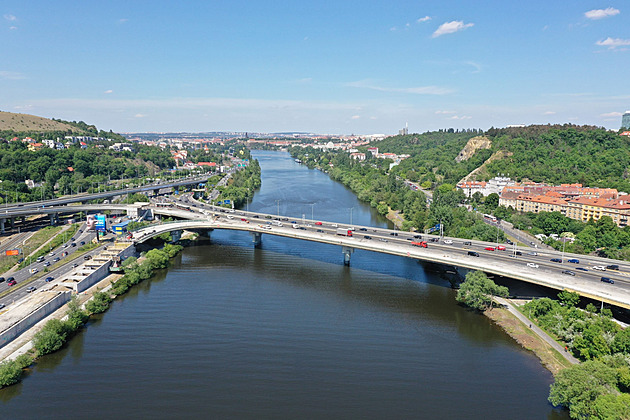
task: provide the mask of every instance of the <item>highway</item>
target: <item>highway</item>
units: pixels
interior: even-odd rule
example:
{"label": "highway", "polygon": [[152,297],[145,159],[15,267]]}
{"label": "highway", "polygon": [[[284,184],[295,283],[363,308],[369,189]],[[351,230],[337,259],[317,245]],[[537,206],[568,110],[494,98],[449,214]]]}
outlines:
{"label": "highway", "polygon": [[[630,309],[630,266],[628,262],[582,255],[566,254],[553,250],[542,250],[478,241],[474,241],[376,228],[310,220],[221,208],[195,201],[185,195],[179,198],[180,205],[188,206],[189,210],[156,208],[154,212],[193,220],[152,226],[134,233],[134,240],[141,242],[170,230],[187,229],[231,229],[270,234],[338,245],[345,247],[387,253],[471,269],[480,269],[486,272],[517,279],[558,289],[568,288],[586,296]],[[337,228],[354,228],[352,237],[337,235]],[[411,241],[428,241],[427,248],[412,246]],[[620,270],[606,270],[605,266],[618,265]],[[602,276],[611,279],[615,284],[601,282]],[[471,256],[468,252],[476,252],[479,256]],[[561,259],[562,263],[551,261],[553,259]],[[601,271],[592,267],[605,267]],[[570,264],[569,260],[579,260]]]}

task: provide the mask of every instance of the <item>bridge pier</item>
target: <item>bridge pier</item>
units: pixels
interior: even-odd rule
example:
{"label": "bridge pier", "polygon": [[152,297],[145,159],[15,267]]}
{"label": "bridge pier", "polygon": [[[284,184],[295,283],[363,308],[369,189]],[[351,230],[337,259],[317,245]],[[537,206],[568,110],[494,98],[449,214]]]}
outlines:
{"label": "bridge pier", "polygon": [[180,230],[176,230],[178,231],[173,231],[171,232],[171,236],[172,242],[176,242],[181,239],[182,231]]}
{"label": "bridge pier", "polygon": [[344,256],[344,265],[349,266],[350,264],[351,255],[354,251],[354,248],[343,246],[342,247],[342,252]]}
{"label": "bridge pier", "polygon": [[15,226],[14,227],[15,223],[15,218],[11,217],[13,218],[10,218],[10,223],[12,230]]}
{"label": "bridge pier", "polygon": [[51,226],[54,226],[58,221],[58,214],[56,213],[52,213],[49,215],[50,221]]}
{"label": "bridge pier", "polygon": [[5,232],[5,224],[6,220],[5,218],[1,218],[0,221],[0,232],[4,234]]}
{"label": "bridge pier", "polygon": [[262,233],[260,232],[251,232],[252,238],[252,242],[253,242],[255,247],[260,247],[262,242]]}

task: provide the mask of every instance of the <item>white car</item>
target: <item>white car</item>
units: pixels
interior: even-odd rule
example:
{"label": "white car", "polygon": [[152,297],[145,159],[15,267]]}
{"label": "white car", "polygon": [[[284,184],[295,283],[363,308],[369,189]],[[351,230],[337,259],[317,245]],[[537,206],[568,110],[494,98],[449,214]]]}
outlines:
{"label": "white car", "polygon": [[453,243],[453,241],[449,239],[447,239],[442,242],[445,244],[452,245]]}
{"label": "white car", "polygon": [[600,271],[606,271],[606,268],[603,266],[593,266],[592,269]]}
{"label": "white car", "polygon": [[527,266],[531,268],[539,268],[539,265],[535,263],[529,262],[531,263],[527,263]]}

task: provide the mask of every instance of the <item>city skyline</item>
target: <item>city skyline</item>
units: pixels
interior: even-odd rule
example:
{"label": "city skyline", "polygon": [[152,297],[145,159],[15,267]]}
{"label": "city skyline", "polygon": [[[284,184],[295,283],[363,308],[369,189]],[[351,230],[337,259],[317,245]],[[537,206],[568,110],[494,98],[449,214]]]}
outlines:
{"label": "city skyline", "polygon": [[487,128],[519,124],[587,124],[619,129],[624,111],[630,108],[629,83],[625,71],[630,61],[630,32],[622,17],[630,11],[623,2],[544,2],[539,0],[519,5],[495,1],[473,4],[466,2],[397,2],[395,6],[379,2],[292,2],[286,4],[242,1],[174,4],[167,2],[140,3],[115,1],[102,4],[24,2],[9,0],[0,7],[3,62],[0,66],[0,110],[71,120],[80,120],[119,132],[172,132],[239,131],[262,132],[302,131],[326,134],[394,134],[408,123],[410,133],[447,128]]}

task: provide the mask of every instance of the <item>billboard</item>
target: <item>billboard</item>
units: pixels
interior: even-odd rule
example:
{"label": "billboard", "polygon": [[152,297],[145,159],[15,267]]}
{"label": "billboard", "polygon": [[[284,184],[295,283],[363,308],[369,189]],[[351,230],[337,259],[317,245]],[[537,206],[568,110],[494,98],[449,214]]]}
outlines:
{"label": "billboard", "polygon": [[90,214],[86,216],[86,227],[89,231],[90,230],[94,229],[95,223],[96,223],[95,216],[91,214]]}
{"label": "billboard", "polygon": [[18,255],[20,254],[20,250],[18,249],[10,249],[5,251],[5,255],[8,256]]}
{"label": "billboard", "polygon": [[95,230],[98,232],[105,232],[106,230],[106,216],[102,214],[97,214],[95,218]]}

